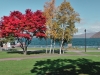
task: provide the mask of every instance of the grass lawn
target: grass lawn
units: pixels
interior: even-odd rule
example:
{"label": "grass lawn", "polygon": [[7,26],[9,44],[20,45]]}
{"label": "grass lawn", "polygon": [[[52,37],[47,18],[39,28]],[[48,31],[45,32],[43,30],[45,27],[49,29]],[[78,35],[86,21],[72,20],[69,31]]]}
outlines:
{"label": "grass lawn", "polygon": [[[46,50],[46,48],[39,48],[28,47],[27,51],[28,50]],[[69,49],[65,48],[65,50],[85,50],[85,48],[67,48]],[[86,48],[86,50],[99,50],[96,48]],[[17,50],[23,50],[19,47],[14,48]],[[58,50],[60,48],[55,48],[55,50]],[[49,50],[51,48],[47,48]]]}
{"label": "grass lawn", "polygon": [[[99,50],[96,48],[86,48],[86,50]],[[85,48],[78,48],[78,50],[85,50]]]}
{"label": "grass lawn", "polygon": [[[13,51],[0,51],[0,58],[13,58],[24,57],[37,55],[41,54],[45,54],[46,50],[43,48],[28,48],[28,55],[24,55],[22,53],[24,52],[20,49],[22,48],[15,48],[13,49],[11,50]],[[87,53],[83,52],[84,54],[95,55],[100,55],[100,52],[85,52]],[[66,55],[78,55],[78,53],[74,52],[65,52]],[[56,49],[55,52],[55,54],[58,54],[59,52],[60,51]],[[49,50],[48,48],[48,52],[49,54]]]}
{"label": "grass lawn", "polygon": [[[38,48],[28,47],[27,50],[45,50],[45,48]],[[23,49],[19,47],[18,47],[12,49],[21,50]],[[49,49],[49,48],[48,47],[48,49]]]}
{"label": "grass lawn", "polygon": [[100,55],[100,52],[84,52],[85,54],[92,55]]}
{"label": "grass lawn", "polygon": [[24,57],[25,55],[17,53],[8,53],[5,51],[0,51],[0,58],[15,58],[20,57]]}
{"label": "grass lawn", "polygon": [[11,51],[0,51],[0,58],[11,58],[24,57],[30,55],[40,54],[44,54],[45,53],[45,49],[43,48],[28,48],[27,52],[28,50],[28,55],[23,55],[22,52],[23,54],[23,50],[19,47],[11,49]]}
{"label": "grass lawn", "polygon": [[[18,60],[0,61],[0,75],[100,75],[100,58],[99,60],[100,56],[100,52],[88,52],[84,53],[83,51],[84,54],[88,54],[91,56],[75,56],[75,55],[79,55],[75,52],[66,52],[65,55],[72,55],[74,56],[68,56],[60,55],[56,53],[56,56],[52,56],[52,53],[51,55],[52,57],[47,57],[46,58],[47,54],[41,53],[41,52],[37,54],[33,52],[34,53],[30,53],[30,55],[26,55],[20,54],[20,51],[19,53],[15,51],[16,52],[12,52],[0,51],[0,59],[3,58],[14,58],[18,57],[16,58],[31,56],[38,56],[39,54],[40,58],[34,58],[30,59]],[[96,55],[97,56],[92,56],[92,55]],[[41,57],[44,56],[46,57]],[[48,55],[50,56],[50,54]],[[52,74],[49,74],[50,73]]]}
{"label": "grass lawn", "polygon": [[[36,56],[41,55],[48,55],[44,53],[46,52],[44,51],[40,52],[42,51],[38,52],[39,51],[30,51],[29,50],[28,55],[26,55],[22,54],[22,51],[7,51],[9,52],[5,51],[0,51],[0,58],[16,58],[21,57],[19,58],[24,57],[30,56],[34,56],[38,55]],[[75,52],[65,52],[66,55],[77,55],[77,53]],[[54,53],[57,55],[57,54],[60,55],[58,53]],[[49,54],[49,53],[48,52],[48,54]],[[53,53],[53,55],[54,55],[54,54]]]}
{"label": "grass lawn", "polygon": [[[0,75],[40,75],[38,74],[42,75],[46,75],[45,73],[49,72],[53,74],[54,75],[56,75],[58,73],[61,75],[67,75],[65,74],[72,75],[76,75],[74,74],[81,75],[100,75],[100,71],[99,73],[100,67],[100,56],[96,57],[98,56],[55,56],[57,57],[44,58],[40,58],[36,59],[38,58],[24,60],[10,61],[1,61],[0,64]],[[76,73],[78,72],[79,74]],[[93,67],[95,68],[92,68]]]}

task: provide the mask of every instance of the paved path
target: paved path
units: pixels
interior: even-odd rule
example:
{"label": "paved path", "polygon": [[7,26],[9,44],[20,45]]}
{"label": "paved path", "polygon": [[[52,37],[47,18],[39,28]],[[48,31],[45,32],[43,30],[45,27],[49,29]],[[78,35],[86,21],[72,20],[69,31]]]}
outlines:
{"label": "paved path", "polygon": [[[62,55],[58,54],[44,54],[42,55],[35,55],[22,57],[14,58],[4,58],[0,59],[0,61],[13,60],[19,60],[28,59],[39,58],[43,58],[54,57],[58,56],[56,57],[67,56],[81,56],[79,55],[73,55],[69,54],[71,55],[67,54],[69,55],[65,54],[60,54]],[[86,55],[81,55],[84,56]]]}

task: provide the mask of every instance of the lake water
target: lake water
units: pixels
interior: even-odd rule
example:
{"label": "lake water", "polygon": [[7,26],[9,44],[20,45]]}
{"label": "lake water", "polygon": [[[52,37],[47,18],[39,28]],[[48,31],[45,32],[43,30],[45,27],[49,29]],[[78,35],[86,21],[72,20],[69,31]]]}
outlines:
{"label": "lake water", "polygon": [[[46,41],[45,39],[41,39],[41,40],[37,38],[33,38],[33,39],[30,45],[28,46],[33,47],[45,47],[46,45],[50,46],[50,39],[49,39]],[[87,47],[92,46],[90,47],[100,46],[100,38],[86,38],[86,46],[89,46]],[[72,41],[72,45],[75,46],[83,46],[84,48],[85,44],[85,38],[73,38]],[[56,47],[59,47],[61,45],[58,43],[56,43]],[[67,44],[66,43],[66,45],[67,45]]]}

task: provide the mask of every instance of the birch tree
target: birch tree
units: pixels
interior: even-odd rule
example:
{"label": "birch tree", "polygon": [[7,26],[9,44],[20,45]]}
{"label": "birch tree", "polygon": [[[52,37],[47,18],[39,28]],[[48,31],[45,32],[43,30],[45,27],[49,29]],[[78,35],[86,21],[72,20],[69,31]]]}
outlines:
{"label": "birch tree", "polygon": [[64,3],[63,1],[59,7],[58,5],[58,11],[57,12],[56,19],[60,28],[58,32],[59,32],[58,38],[59,37],[58,39],[61,40],[60,52],[59,52],[61,55],[61,51],[65,40],[67,41],[71,39],[73,35],[77,30],[75,27],[75,23],[80,21],[79,14],[75,12],[73,8],[71,7],[70,3],[65,0],[64,1]]}
{"label": "birch tree", "polygon": [[[51,53],[53,41],[53,31],[54,33],[53,28],[53,20],[55,16],[55,0],[51,0],[50,2],[46,2],[44,6],[44,15],[45,15],[47,20],[46,23],[47,30],[46,33],[47,38],[50,38],[51,40],[51,45],[49,53]],[[46,51],[47,53],[47,50]]]}

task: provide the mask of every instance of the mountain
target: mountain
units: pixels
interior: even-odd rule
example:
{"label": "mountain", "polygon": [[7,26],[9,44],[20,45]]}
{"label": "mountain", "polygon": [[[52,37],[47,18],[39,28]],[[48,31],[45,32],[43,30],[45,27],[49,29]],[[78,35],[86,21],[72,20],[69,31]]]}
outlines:
{"label": "mountain", "polygon": [[100,38],[100,32],[99,32],[95,33],[95,34],[90,37],[92,38]]}
{"label": "mountain", "polygon": [[[74,35],[73,38],[85,38],[85,34],[81,34],[79,35]],[[92,32],[94,33],[86,33],[86,38],[90,38],[97,32]]]}

